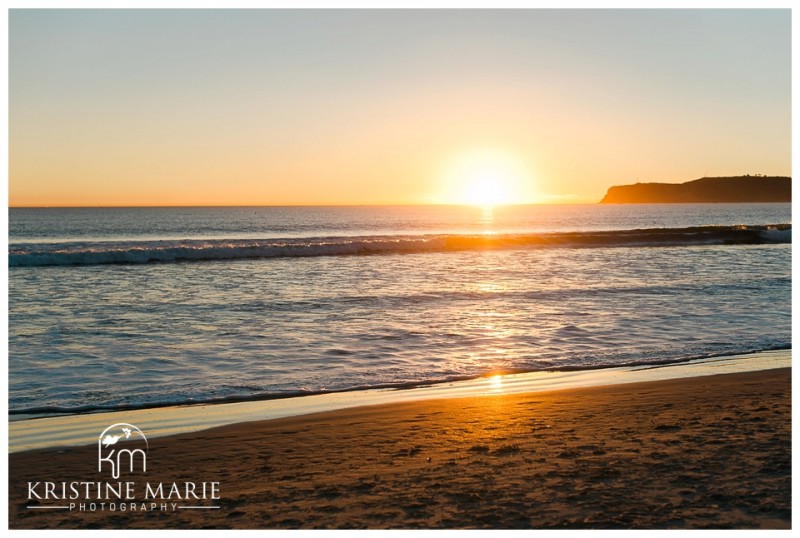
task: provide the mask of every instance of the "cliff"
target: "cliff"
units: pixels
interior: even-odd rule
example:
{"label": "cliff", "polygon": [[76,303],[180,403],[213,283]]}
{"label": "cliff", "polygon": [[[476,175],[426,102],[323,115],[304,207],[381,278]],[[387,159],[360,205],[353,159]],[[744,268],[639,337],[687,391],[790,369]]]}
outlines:
{"label": "cliff", "polygon": [[632,185],[612,186],[600,203],[744,203],[767,202],[791,202],[791,177],[738,176],[736,177],[715,177],[703,178],[680,184],[658,183],[637,183]]}

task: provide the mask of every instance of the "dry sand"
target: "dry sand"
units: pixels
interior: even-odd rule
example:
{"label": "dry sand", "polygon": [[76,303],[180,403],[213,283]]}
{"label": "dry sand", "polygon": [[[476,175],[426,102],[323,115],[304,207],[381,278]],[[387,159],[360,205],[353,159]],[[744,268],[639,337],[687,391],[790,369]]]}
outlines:
{"label": "dry sand", "polygon": [[27,508],[27,481],[109,480],[96,472],[97,445],[14,453],[9,456],[9,519],[11,528],[624,528],[790,528],[791,522],[791,369],[784,369],[546,392],[398,403],[228,426],[150,441],[147,476],[135,478],[151,482],[220,481],[219,509],[154,512],[81,512]]}

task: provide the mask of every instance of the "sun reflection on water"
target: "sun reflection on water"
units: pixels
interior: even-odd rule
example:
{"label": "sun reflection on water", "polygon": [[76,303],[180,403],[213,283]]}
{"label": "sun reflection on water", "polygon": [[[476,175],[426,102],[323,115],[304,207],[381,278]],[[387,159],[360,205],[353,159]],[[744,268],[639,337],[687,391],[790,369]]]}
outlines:
{"label": "sun reflection on water", "polygon": [[490,392],[503,392],[503,376],[498,374],[491,377],[489,379]]}
{"label": "sun reflection on water", "polygon": [[483,233],[491,233],[491,228],[494,223],[494,205],[484,205],[480,207],[481,215],[478,222],[487,228]]}

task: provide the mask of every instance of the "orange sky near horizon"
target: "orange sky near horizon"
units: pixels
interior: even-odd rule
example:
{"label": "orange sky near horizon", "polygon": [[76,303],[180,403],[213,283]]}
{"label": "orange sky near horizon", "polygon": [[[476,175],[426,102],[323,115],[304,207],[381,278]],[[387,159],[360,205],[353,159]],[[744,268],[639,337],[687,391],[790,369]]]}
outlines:
{"label": "orange sky near horizon", "polygon": [[790,10],[619,10],[428,11],[220,10],[11,10],[9,16],[9,205],[15,206],[336,205],[476,203],[483,197],[496,203],[590,203],[599,201],[610,186],[641,181],[683,182],[708,175],[791,175]]}

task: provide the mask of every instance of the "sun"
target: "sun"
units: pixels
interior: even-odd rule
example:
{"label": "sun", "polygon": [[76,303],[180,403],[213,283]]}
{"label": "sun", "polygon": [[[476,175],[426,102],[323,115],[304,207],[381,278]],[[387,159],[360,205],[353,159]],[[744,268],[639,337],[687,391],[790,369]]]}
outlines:
{"label": "sun", "polygon": [[441,193],[438,198],[438,203],[485,206],[533,203],[535,199],[531,175],[522,159],[508,152],[497,150],[477,150],[458,155],[450,160],[445,167],[443,172]]}
{"label": "sun", "polygon": [[464,190],[464,202],[470,205],[486,205],[493,206],[510,204],[514,202],[509,185],[508,181],[502,174],[488,173],[485,174],[481,173],[467,178]]}

